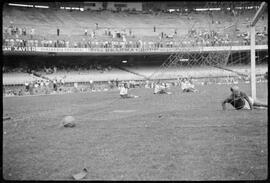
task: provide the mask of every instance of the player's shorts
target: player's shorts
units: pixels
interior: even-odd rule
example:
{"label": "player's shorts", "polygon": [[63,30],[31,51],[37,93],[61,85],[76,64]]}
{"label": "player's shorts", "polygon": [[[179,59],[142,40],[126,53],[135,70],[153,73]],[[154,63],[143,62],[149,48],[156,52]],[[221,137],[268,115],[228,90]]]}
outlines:
{"label": "player's shorts", "polygon": [[161,90],[156,93],[158,94],[164,94],[168,93],[164,90]]}
{"label": "player's shorts", "polygon": [[119,96],[121,96],[121,98],[138,98],[139,96],[132,95],[124,94]]}
{"label": "player's shorts", "polygon": [[[247,100],[245,99],[244,98],[245,103],[244,107],[241,109],[251,109],[249,104]],[[254,99],[249,96],[248,95],[248,97],[250,101],[252,106],[254,103]]]}
{"label": "player's shorts", "polygon": [[183,92],[194,92],[196,90],[193,88],[187,88],[183,89]]}
{"label": "player's shorts", "polygon": [[129,98],[128,94],[119,95],[122,97],[120,98]]}

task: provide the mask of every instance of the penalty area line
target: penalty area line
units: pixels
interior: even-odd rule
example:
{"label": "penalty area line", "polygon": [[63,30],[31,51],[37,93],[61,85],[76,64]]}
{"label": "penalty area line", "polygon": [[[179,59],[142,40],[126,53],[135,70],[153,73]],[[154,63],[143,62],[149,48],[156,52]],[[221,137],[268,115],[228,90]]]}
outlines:
{"label": "penalty area line", "polygon": [[197,128],[212,127],[231,127],[235,125],[197,125],[199,126],[193,125],[188,125],[186,126],[176,126],[173,128]]}
{"label": "penalty area line", "polygon": [[120,113],[126,113],[135,112],[137,110],[115,110],[111,112]]}

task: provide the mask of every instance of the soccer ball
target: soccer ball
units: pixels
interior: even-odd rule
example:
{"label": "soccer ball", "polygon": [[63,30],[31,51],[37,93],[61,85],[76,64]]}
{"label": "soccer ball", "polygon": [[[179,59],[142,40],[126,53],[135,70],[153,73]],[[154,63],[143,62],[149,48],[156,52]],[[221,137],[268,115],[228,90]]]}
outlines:
{"label": "soccer ball", "polygon": [[63,123],[64,127],[74,127],[75,125],[75,118],[72,116],[65,116],[63,120]]}

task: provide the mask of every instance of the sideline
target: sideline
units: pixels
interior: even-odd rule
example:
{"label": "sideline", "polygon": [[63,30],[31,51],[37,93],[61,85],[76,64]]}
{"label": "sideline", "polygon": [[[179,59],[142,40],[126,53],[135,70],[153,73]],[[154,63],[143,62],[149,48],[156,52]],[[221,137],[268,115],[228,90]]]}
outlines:
{"label": "sideline", "polygon": [[102,92],[106,92],[110,90],[102,90],[104,91],[99,91],[83,92],[72,92],[62,93],[58,93],[42,94],[29,95],[25,95],[17,96],[19,95],[9,96],[3,95],[3,98],[9,98],[13,97],[15,98],[24,97],[28,97],[43,96],[58,95],[72,94],[77,93],[91,93]]}
{"label": "sideline", "polygon": [[137,111],[135,110],[115,110],[111,112],[118,113],[129,113]]}

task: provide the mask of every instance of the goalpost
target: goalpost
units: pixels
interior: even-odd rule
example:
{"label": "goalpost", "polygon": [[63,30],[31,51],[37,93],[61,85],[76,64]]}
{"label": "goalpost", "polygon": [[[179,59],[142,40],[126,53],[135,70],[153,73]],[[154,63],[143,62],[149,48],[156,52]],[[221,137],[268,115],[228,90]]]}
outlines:
{"label": "goalpost", "polygon": [[251,94],[253,99],[255,100],[256,98],[256,73],[255,68],[256,70],[255,50],[255,37],[256,33],[255,30],[255,26],[257,22],[258,21],[267,5],[265,2],[262,2],[259,9],[256,13],[253,19],[252,20],[250,28],[251,41],[250,45],[251,53],[251,87]]}
{"label": "goalpost", "polygon": [[[249,54],[243,55],[240,50],[237,57],[236,52],[231,52],[232,47],[233,43],[231,42],[224,45],[216,45],[219,46],[225,46],[230,49],[223,50],[223,52],[219,52],[211,51],[204,55],[200,53],[200,56],[196,55],[193,51],[202,49],[206,46],[202,45],[187,46],[181,43],[191,39],[187,36],[183,37],[180,43],[179,48],[179,52],[171,54],[169,58],[161,65],[160,69],[150,75],[149,78],[154,80],[169,77],[168,74],[166,77],[160,75],[166,75],[166,71],[170,67],[175,69],[179,74],[188,75],[192,76],[194,74],[184,66],[196,66],[194,65],[202,66],[206,66],[212,70],[210,71],[214,73],[219,68],[219,76],[237,77],[237,75],[241,77],[245,77],[250,81],[251,85],[251,94],[252,98],[256,99],[256,76],[255,47],[255,26],[268,4],[263,1],[260,6],[252,20],[250,27],[251,42],[250,43],[250,50]],[[234,29],[227,31],[228,27],[224,28],[219,28],[217,25],[210,22],[206,22],[204,29],[210,31],[214,30],[228,35],[232,40],[237,39],[237,33]],[[248,59],[248,56],[251,60],[251,66],[248,68],[229,68],[234,65],[236,66],[241,64],[242,60]],[[194,21],[190,28],[190,30],[194,28],[200,30],[203,23]],[[238,23],[239,15],[235,14],[230,27],[236,27]],[[226,7],[230,6],[231,2],[224,5],[218,4],[215,6],[222,7]],[[207,4],[206,8],[212,7]],[[215,19],[219,20],[220,16]],[[212,46],[216,46],[215,42]],[[225,13],[224,17],[228,16]],[[212,15],[212,19],[213,17],[216,15]],[[188,60],[185,62],[182,60]],[[176,74],[173,76],[176,77]]]}
{"label": "goalpost", "polygon": [[[182,95],[179,91],[179,87],[183,78],[188,78],[198,87],[209,84],[209,88],[218,88],[218,85],[227,85],[244,84],[245,87],[252,88],[251,94],[252,98],[256,99],[256,77],[261,76],[268,70],[263,64],[266,57],[262,59],[256,59],[258,64],[255,73],[255,29],[254,25],[258,22],[256,28],[260,24],[259,19],[265,11],[264,10],[266,3],[262,3],[261,8],[251,11],[246,11],[246,7],[250,4],[244,4],[245,8],[241,13],[231,13],[231,7],[239,6],[233,2],[218,2],[213,5],[206,4],[205,8],[217,7],[222,9],[223,11],[204,12],[191,14],[193,20],[187,19],[183,19],[183,24],[185,24],[188,30],[195,30],[194,33],[190,31],[179,38],[177,49],[164,61],[160,67],[146,77],[151,83],[162,82],[167,83],[171,91],[175,91],[175,95],[171,95],[165,98],[166,102],[178,107],[179,103],[175,99],[176,94]],[[241,46],[238,44],[243,42],[243,36],[247,36],[243,33],[250,32],[250,23],[244,21],[247,19],[253,20],[254,33],[250,33],[253,45]],[[204,100],[201,97],[196,100]],[[249,28],[246,28],[247,24],[249,24]],[[256,14],[255,19],[253,14]],[[211,83],[215,85],[210,86]],[[224,23],[219,23],[220,21]]]}
{"label": "goalpost", "polygon": [[[216,80],[216,78],[225,78],[236,77],[240,75],[238,71],[234,71],[230,68],[233,62],[228,60],[232,60],[232,51],[233,42],[228,39],[234,40],[237,33],[235,28],[238,21],[238,17],[234,15],[231,18],[224,10],[220,16],[213,12],[210,13],[207,11],[201,13],[200,16],[193,14],[190,16],[194,16],[192,21],[188,20],[183,20],[188,28],[188,33],[182,36],[179,42],[178,50],[170,55],[160,67],[159,69],[154,72],[148,77],[152,80],[164,79],[169,78],[177,79],[185,77],[189,77],[195,79],[204,78],[208,78],[208,80]],[[213,5],[208,3],[207,2],[204,9],[209,9],[213,6],[223,8],[231,7],[231,2],[223,4],[217,2]],[[232,25],[224,27],[220,22],[220,21],[224,16],[231,19],[225,20]],[[222,51],[218,51],[214,49],[208,49],[211,48],[220,47],[221,46],[226,48]],[[239,58],[235,61],[241,62]],[[247,77],[244,73],[242,76]]]}

